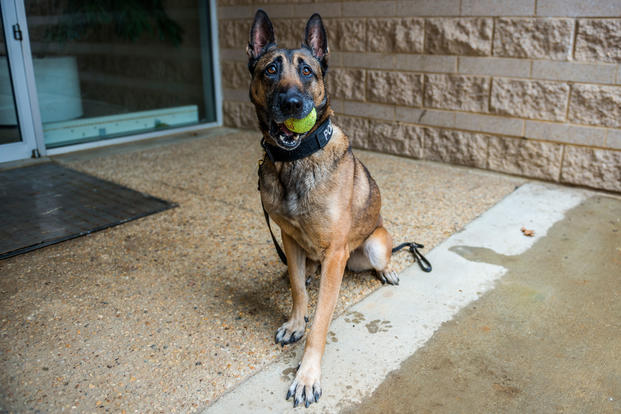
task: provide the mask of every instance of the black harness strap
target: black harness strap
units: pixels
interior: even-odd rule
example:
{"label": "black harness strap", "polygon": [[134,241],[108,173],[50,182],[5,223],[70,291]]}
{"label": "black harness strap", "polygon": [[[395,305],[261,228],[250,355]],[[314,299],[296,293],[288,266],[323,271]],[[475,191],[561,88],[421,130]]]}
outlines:
{"label": "black harness strap", "polygon": [[290,151],[267,143],[264,139],[260,142],[265,151],[269,159],[273,162],[277,161],[284,162],[289,162],[298,160],[309,156],[325,147],[332,137],[333,131],[333,127],[330,118],[327,118],[318,128],[309,135],[303,138],[298,147]]}

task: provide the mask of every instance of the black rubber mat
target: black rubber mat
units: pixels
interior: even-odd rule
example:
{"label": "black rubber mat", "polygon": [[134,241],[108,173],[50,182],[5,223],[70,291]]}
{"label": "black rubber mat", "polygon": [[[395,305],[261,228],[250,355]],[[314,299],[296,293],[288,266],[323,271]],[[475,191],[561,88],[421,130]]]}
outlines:
{"label": "black rubber mat", "polygon": [[150,196],[116,184],[52,163],[46,163],[33,166],[0,171],[0,259],[13,256],[120,224],[174,207],[176,204]]}

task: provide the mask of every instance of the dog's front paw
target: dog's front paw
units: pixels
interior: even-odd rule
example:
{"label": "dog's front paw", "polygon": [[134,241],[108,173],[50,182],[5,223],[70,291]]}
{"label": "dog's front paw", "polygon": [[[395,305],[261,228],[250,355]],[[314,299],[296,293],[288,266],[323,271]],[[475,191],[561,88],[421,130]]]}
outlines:
{"label": "dog's front paw", "polygon": [[284,345],[294,343],[301,339],[304,336],[306,323],[306,318],[299,320],[291,319],[282,325],[277,331],[275,335],[275,342],[276,344],[280,343],[284,348]]}
{"label": "dog's front paw", "polygon": [[398,275],[395,271],[388,269],[385,270],[377,272],[377,276],[380,281],[384,284],[399,285],[399,279]]}
{"label": "dog's front paw", "polygon": [[317,402],[322,395],[322,391],[320,385],[320,376],[321,372],[319,364],[309,364],[305,365],[303,361],[299,368],[295,378],[288,390],[286,400],[293,397],[293,403],[294,407],[301,404],[308,408],[313,402]]}

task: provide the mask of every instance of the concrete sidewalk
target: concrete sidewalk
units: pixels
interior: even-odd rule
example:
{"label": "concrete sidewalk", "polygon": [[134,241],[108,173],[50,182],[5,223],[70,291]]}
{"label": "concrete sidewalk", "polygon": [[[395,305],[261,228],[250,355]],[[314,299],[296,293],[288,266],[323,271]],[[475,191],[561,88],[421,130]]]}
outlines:
{"label": "concrete sidewalk", "polygon": [[[323,364],[322,380],[323,398],[304,412],[398,413],[552,412],[591,413],[618,412],[621,408],[621,200],[586,191],[539,184],[526,184],[433,250],[428,256],[435,268],[431,274],[423,274],[415,266],[402,273],[399,287],[388,286],[380,288],[333,321]],[[302,352],[302,345],[218,400],[205,413],[253,412],[293,412],[291,401],[286,402],[284,397]],[[522,226],[535,231],[534,237],[525,237],[520,230]]]}
{"label": "concrete sidewalk", "polygon": [[[56,158],[63,164],[179,204],[178,208],[0,262],[0,412],[96,412],[198,412],[221,395],[281,356],[296,351],[273,344],[274,331],[287,319],[291,304],[290,289],[266,228],[259,201],[256,170],[261,151],[257,132],[219,129],[68,155]],[[415,240],[425,244],[425,253],[467,224],[525,181],[516,177],[356,150],[377,181],[382,193],[382,212],[386,225],[396,241]],[[372,273],[345,274],[336,312],[337,316],[380,286]],[[399,272],[412,264],[412,257],[405,252],[394,256]],[[316,299],[319,280],[314,278],[309,288],[312,311]],[[335,324],[331,341],[344,335]]]}

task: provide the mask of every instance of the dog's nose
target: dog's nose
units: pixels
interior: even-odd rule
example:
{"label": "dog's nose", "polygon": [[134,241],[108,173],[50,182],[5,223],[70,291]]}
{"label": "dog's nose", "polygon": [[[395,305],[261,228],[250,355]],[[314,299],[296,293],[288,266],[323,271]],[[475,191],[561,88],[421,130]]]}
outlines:
{"label": "dog's nose", "polygon": [[280,109],[283,114],[290,116],[297,115],[302,111],[304,102],[302,96],[297,92],[293,92],[291,90],[280,94],[279,98],[279,103]]}
{"label": "dog's nose", "polygon": [[302,99],[298,96],[289,96],[284,99],[282,106],[282,111],[287,114],[294,114],[300,112],[302,109]]}
{"label": "dog's nose", "polygon": [[285,100],[285,107],[284,109],[288,110],[291,112],[297,112],[301,110],[303,102],[302,101],[299,97],[295,96],[294,96]]}

